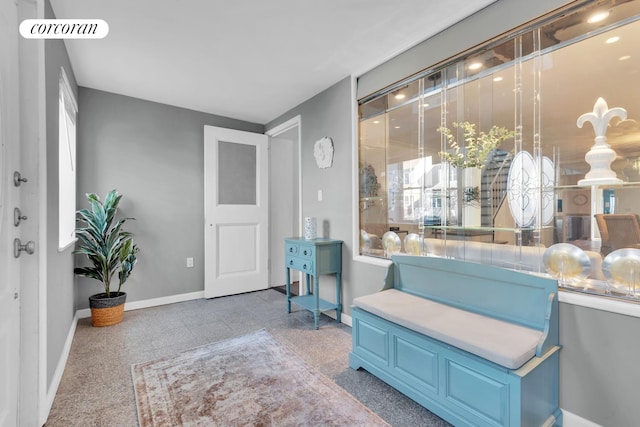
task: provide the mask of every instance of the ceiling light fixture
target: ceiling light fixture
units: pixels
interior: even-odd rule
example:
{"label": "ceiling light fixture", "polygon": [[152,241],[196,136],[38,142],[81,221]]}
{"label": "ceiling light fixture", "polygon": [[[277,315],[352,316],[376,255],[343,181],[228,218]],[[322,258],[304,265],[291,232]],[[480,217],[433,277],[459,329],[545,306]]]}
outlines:
{"label": "ceiling light fixture", "polygon": [[499,77],[496,77],[492,80],[495,82],[499,82],[503,80],[503,77],[497,76]]}
{"label": "ceiling light fixture", "polygon": [[616,42],[620,40],[620,37],[618,36],[614,36],[612,37],[611,37],[606,40],[606,44],[611,44]]}
{"label": "ceiling light fixture", "polygon": [[476,70],[480,69],[483,66],[482,63],[478,62],[473,62],[475,63],[471,63],[468,67],[469,70]]}
{"label": "ceiling light fixture", "polygon": [[381,122],[378,120],[373,121],[374,124],[378,124]]}
{"label": "ceiling light fixture", "polygon": [[624,61],[630,59],[631,57],[630,55],[626,55],[625,56],[621,56],[621,57],[617,59],[620,61]]}
{"label": "ceiling light fixture", "polygon": [[596,23],[602,21],[608,17],[610,12],[606,11],[602,11],[604,12],[598,12],[594,14],[589,17],[587,22],[591,24]]}
{"label": "ceiling light fixture", "polygon": [[406,95],[402,93],[398,93],[395,95],[395,99],[400,100],[404,99],[406,96]]}

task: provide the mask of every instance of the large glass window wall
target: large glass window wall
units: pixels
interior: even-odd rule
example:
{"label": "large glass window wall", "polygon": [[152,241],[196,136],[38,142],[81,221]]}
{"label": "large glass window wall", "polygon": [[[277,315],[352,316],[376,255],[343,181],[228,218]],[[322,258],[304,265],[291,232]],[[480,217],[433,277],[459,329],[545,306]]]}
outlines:
{"label": "large glass window wall", "polygon": [[[640,298],[640,232],[638,225],[640,206],[640,61],[636,43],[640,38],[640,2],[592,2],[556,16],[542,17],[534,27],[514,29],[513,33],[427,71],[374,96],[359,101],[360,230],[360,254],[385,258],[397,253],[453,257],[557,277],[565,289],[633,300]],[[498,145],[475,145],[464,126],[474,126],[475,139]],[[481,138],[497,128],[504,129],[506,138]],[[602,149],[610,149],[609,160],[602,160]],[[456,157],[477,162],[456,162]],[[457,146],[446,135],[446,127]]]}

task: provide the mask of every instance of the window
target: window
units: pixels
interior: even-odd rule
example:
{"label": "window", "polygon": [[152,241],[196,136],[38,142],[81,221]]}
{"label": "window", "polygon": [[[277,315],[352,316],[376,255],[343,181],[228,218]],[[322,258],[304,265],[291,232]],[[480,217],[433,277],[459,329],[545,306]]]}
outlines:
{"label": "window", "polygon": [[63,250],[75,243],[76,209],[76,122],[78,108],[75,98],[64,69],[61,67],[59,79],[59,139],[58,143],[59,209],[59,239],[58,246],[59,250]]}
{"label": "window", "polygon": [[[606,254],[623,243],[607,242],[596,221],[595,214],[640,214],[640,92],[634,89],[640,70],[640,56],[636,55],[640,29],[640,2],[610,2],[593,2],[539,19],[533,27],[519,28],[501,38],[490,41],[475,49],[359,101],[360,229],[360,254],[385,258],[392,254],[385,250],[385,233],[396,233],[389,242],[411,236],[410,242],[420,241],[420,247],[400,245],[401,252],[454,257],[527,271],[544,273],[549,266],[542,259],[547,247],[566,242],[587,253],[591,265],[560,284],[574,290],[634,299],[640,298],[640,277],[626,278],[637,284],[635,292],[606,280]],[[611,168],[618,181],[585,182],[591,166],[585,157],[595,142],[594,126],[587,122],[581,127],[576,124],[579,117],[594,110],[597,99],[604,98],[610,109],[625,108],[627,118],[614,117],[607,126],[606,141],[615,152]],[[471,150],[458,123],[474,123],[477,132],[488,133],[493,126],[505,128],[514,133],[490,151],[480,168],[466,167],[443,160],[442,152],[455,153],[441,128],[449,128],[466,156]],[[589,18],[605,5],[609,14],[597,23]],[[526,187],[517,177],[529,174]],[[640,248],[640,240],[622,247]],[[478,176],[468,172],[477,168]]]}

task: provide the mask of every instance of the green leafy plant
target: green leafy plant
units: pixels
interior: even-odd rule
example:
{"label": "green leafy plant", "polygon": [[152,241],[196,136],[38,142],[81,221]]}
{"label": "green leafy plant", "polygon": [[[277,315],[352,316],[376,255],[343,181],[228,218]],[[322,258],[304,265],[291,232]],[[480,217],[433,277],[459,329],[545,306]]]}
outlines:
{"label": "green leafy plant", "polygon": [[514,132],[503,127],[493,126],[488,133],[481,132],[476,136],[475,124],[467,122],[458,123],[454,121],[453,128],[463,128],[464,148],[461,148],[449,128],[445,127],[438,128],[438,131],[444,135],[452,151],[442,151],[439,153],[442,159],[453,166],[461,168],[467,168],[471,167],[482,168],[486,162],[487,158],[491,152],[499,146],[501,142],[514,136]]}
{"label": "green leafy plant", "polygon": [[76,236],[80,239],[81,243],[74,253],[86,256],[91,263],[91,266],[75,267],[74,272],[79,275],[100,281],[103,285],[107,298],[111,298],[111,283],[117,272],[118,284],[116,296],[120,294],[121,288],[129,277],[137,261],[136,255],[139,248],[133,243],[132,234],[122,229],[124,222],[135,218],[122,218],[116,221],[115,219],[121,197],[115,189],[107,194],[103,203],[97,195],[92,193],[86,195],[91,208],[79,210],[77,221],[84,222],[86,226],[76,228]]}

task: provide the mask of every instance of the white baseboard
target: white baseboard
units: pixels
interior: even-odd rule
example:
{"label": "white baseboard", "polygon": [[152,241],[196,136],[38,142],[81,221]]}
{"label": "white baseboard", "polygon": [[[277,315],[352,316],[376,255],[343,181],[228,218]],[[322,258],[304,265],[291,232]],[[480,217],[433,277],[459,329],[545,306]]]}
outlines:
{"label": "white baseboard", "polygon": [[46,414],[46,417],[42,421],[43,425],[47,419],[51,409],[65,369],[75,333],[79,317],[78,312],[76,312],[66,338],[62,353],[57,365],[49,388],[46,394],[45,408],[40,411],[40,414]]}
{"label": "white baseboard", "polygon": [[563,416],[563,427],[602,427],[600,425],[588,420],[581,417],[565,410],[562,410]]}
{"label": "white baseboard", "polygon": [[[343,313],[341,313],[341,323],[346,324],[346,325],[351,327],[352,325],[352,317]],[[336,314],[333,312],[329,312],[327,313],[322,313],[324,314],[331,318],[336,319]]]}
{"label": "white baseboard", "polygon": [[[182,302],[204,298],[204,290],[195,292],[151,299],[138,301],[129,302],[125,303],[125,307],[124,310],[127,311],[158,306],[174,303]],[[78,310],[76,313],[76,318],[87,318],[91,316],[90,308]]]}

